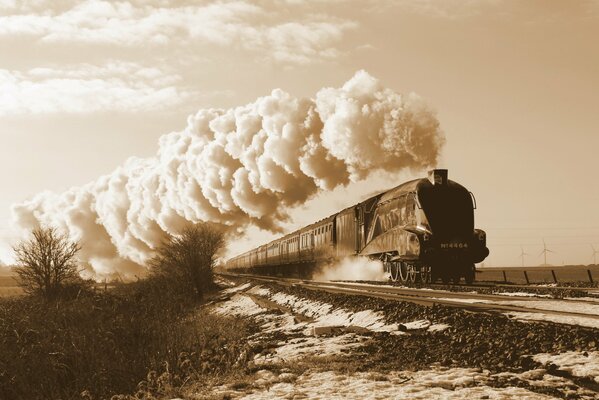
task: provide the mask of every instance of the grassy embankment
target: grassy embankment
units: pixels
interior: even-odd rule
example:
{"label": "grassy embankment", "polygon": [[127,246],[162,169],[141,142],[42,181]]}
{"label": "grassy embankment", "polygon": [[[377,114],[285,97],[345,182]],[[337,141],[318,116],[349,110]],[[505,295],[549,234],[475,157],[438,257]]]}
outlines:
{"label": "grassy embankment", "polygon": [[253,329],[250,322],[212,315],[190,294],[170,288],[158,279],[149,279],[117,287],[107,292],[97,292],[90,289],[84,290],[68,299],[48,302],[38,298],[26,296],[0,299],[0,399],[104,399],[120,393],[130,393],[145,399],[176,397],[186,385],[242,372],[246,361],[242,356],[247,345],[245,339]]}

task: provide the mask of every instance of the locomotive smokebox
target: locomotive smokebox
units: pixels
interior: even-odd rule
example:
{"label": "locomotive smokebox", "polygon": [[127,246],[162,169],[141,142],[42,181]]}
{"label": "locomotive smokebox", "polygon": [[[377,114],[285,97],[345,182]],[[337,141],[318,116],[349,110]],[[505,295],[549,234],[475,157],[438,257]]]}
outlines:
{"label": "locomotive smokebox", "polygon": [[448,181],[448,170],[446,169],[434,169],[429,171],[428,178],[432,184],[436,186],[439,185],[446,185]]}

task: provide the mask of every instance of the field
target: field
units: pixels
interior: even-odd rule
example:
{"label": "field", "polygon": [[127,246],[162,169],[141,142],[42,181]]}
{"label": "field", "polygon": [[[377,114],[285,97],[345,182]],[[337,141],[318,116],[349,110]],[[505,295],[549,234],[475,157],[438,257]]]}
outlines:
{"label": "field", "polygon": [[513,267],[489,267],[477,268],[476,281],[493,281],[500,282],[506,280],[512,283],[527,283],[527,278],[530,283],[581,283],[586,282],[587,284],[599,282],[599,266],[595,265],[590,265],[586,266],[580,265],[566,265],[563,266]]}
{"label": "field", "polygon": [[0,297],[6,297],[22,295],[23,293],[22,289],[18,286],[16,280],[11,276],[0,276]]}

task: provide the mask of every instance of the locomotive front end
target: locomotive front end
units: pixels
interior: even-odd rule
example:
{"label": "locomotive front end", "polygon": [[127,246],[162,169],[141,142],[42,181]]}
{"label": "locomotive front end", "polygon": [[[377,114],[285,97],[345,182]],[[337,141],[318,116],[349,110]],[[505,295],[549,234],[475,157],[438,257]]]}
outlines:
{"label": "locomotive front end", "polygon": [[463,276],[467,282],[473,282],[475,273],[474,264],[483,260],[488,256],[489,251],[486,245],[486,235],[484,231],[474,228],[474,210],[476,206],[474,196],[465,187],[447,179],[447,170],[436,169],[430,172],[428,180],[423,180],[417,190],[419,217],[417,228],[422,232],[419,236],[421,249],[421,262],[431,268],[432,279],[441,278],[445,283],[450,280],[459,281]]}

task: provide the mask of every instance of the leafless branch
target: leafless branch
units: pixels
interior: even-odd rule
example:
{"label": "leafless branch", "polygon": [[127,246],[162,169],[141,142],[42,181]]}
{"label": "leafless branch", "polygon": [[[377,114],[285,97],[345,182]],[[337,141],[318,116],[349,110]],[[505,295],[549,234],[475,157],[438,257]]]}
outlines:
{"label": "leafless branch", "polygon": [[37,228],[32,231],[32,237],[28,240],[20,242],[13,247],[18,265],[15,270],[19,278],[20,284],[27,293],[38,293],[47,298],[55,297],[64,283],[78,277],[77,271],[76,256],[81,248],[77,242],[70,241],[66,235],[61,234],[54,228]]}

